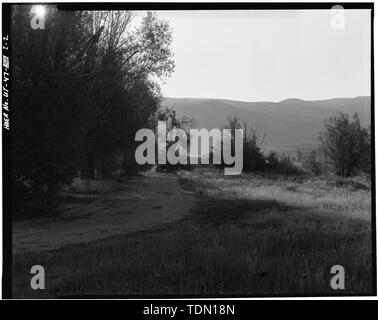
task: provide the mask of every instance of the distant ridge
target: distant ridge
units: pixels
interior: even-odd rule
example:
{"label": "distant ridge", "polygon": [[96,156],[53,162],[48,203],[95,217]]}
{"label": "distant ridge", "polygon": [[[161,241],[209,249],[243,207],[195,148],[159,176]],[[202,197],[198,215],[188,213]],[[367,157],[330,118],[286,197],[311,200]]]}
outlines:
{"label": "distant ridge", "polygon": [[288,98],[290,99],[286,99],[279,102],[280,103],[288,104],[293,103],[302,103],[306,101],[304,100],[303,100],[296,98]]}
{"label": "distant ridge", "polygon": [[262,134],[266,134],[265,144],[267,147],[278,146],[294,146],[314,145],[318,144],[318,135],[323,127],[324,119],[329,117],[338,112],[343,112],[352,116],[356,111],[359,115],[362,125],[366,126],[370,125],[370,116],[371,98],[368,96],[360,96],[353,98],[336,98],[323,100],[307,101],[296,98],[291,98],[278,102],[251,102],[222,99],[192,98],[164,98],[162,105],[170,107],[174,105],[177,112],[178,116],[189,116],[196,119],[197,127],[206,128],[210,129],[219,127],[225,124],[227,116],[232,115],[237,115],[242,121],[246,121],[258,129]]}

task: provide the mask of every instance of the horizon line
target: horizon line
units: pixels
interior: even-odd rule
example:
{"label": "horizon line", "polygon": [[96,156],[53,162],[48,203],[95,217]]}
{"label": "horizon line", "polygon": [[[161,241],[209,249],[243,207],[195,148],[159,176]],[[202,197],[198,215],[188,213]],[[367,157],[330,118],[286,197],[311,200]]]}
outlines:
{"label": "horizon line", "polygon": [[252,101],[235,99],[225,98],[219,98],[197,97],[179,97],[167,96],[163,96],[163,99],[185,99],[206,100],[220,100],[233,101],[249,103],[262,103],[266,102],[273,103],[281,103],[288,100],[297,100],[305,102],[309,102],[324,101],[339,99],[346,99],[367,98],[371,98],[371,95],[357,95],[359,96],[347,97],[339,97],[327,98],[319,99],[307,100],[295,97],[292,97],[277,101],[267,100],[260,100]]}

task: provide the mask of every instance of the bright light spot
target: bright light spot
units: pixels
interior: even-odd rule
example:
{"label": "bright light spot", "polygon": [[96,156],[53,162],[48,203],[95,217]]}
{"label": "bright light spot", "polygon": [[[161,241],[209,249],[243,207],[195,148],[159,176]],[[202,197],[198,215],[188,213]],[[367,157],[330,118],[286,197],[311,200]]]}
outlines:
{"label": "bright light spot", "polygon": [[43,17],[46,13],[46,10],[44,6],[40,5],[34,5],[31,10],[31,12],[35,14],[39,17]]}

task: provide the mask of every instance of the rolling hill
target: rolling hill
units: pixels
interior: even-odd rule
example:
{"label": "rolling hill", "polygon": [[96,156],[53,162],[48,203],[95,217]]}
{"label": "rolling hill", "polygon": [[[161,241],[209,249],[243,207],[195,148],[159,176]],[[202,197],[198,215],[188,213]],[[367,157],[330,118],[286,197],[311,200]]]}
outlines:
{"label": "rolling hill", "polygon": [[196,127],[209,129],[221,127],[226,123],[227,116],[236,115],[243,121],[247,121],[252,126],[256,128],[261,135],[265,134],[265,147],[282,147],[313,146],[318,144],[318,135],[323,127],[324,119],[331,116],[337,112],[343,112],[352,116],[357,111],[363,126],[370,126],[370,111],[371,101],[370,97],[364,96],[353,98],[338,98],[326,100],[310,101],[306,101],[298,99],[287,99],[280,102],[248,102],[220,99],[173,98],[165,98],[162,105],[169,107],[173,106],[179,117],[186,116],[193,117],[197,122]]}

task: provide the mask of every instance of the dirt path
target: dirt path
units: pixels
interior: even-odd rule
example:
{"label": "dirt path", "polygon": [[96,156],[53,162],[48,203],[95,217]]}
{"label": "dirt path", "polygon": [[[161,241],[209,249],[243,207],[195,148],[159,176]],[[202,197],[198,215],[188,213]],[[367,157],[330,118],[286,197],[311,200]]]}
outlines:
{"label": "dirt path", "polygon": [[111,236],[127,234],[138,231],[154,229],[179,220],[188,214],[194,202],[194,195],[181,187],[176,176],[164,174],[150,174],[145,176],[133,178],[125,186],[124,190],[106,196],[102,196],[88,204],[80,204],[73,206],[57,218],[40,218],[21,222],[13,223],[13,254],[42,251],[56,249],[68,245],[83,243]]}

